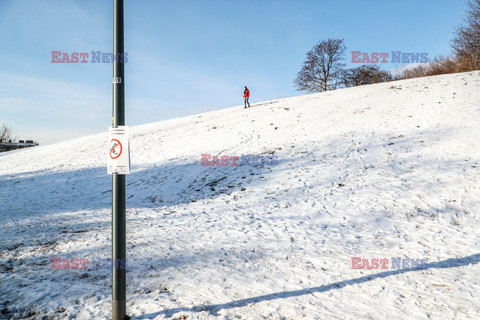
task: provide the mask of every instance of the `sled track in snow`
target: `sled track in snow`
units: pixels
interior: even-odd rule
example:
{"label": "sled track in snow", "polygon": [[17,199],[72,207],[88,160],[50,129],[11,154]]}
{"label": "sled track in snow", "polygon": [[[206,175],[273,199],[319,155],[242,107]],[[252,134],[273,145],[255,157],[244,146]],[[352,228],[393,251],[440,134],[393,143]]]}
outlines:
{"label": "sled track in snow", "polygon": [[226,154],[230,154],[237,151],[242,150],[251,145],[260,139],[260,135],[252,130],[251,134],[249,131],[248,133],[238,132],[239,135],[242,135],[246,138],[239,143],[231,147],[227,148],[223,150],[219,153],[216,155],[218,156]]}

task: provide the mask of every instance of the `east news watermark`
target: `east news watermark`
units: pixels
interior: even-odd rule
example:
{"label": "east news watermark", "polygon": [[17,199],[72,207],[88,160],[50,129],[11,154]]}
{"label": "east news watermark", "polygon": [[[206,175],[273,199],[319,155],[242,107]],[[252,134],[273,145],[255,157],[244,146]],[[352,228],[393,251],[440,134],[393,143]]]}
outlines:
{"label": "east news watermark", "polygon": [[201,154],[201,166],[217,167],[230,166],[234,167],[239,166],[274,166],[278,164],[278,155],[265,155],[243,154],[241,156],[233,155],[223,155]]}
{"label": "east news watermark", "polygon": [[373,258],[351,257],[351,269],[390,269],[395,270],[417,268],[425,267],[429,260],[425,258],[421,259],[412,259],[399,257],[383,258]]}
{"label": "east news watermark", "polygon": [[90,259],[88,258],[74,258],[70,259],[59,257],[51,257],[51,269],[56,270],[75,270],[79,269],[84,270],[90,270],[107,269],[111,270],[114,266],[118,270],[127,270],[127,259],[115,259],[115,261],[109,258],[94,257]]}
{"label": "east news watermark", "polygon": [[429,63],[428,52],[404,52],[400,51],[382,52],[371,52],[373,53],[358,51],[351,51],[352,58],[351,63],[375,64],[378,63],[397,63],[401,64],[420,63]]}
{"label": "east news watermark", "polygon": [[127,52],[115,54],[110,52],[95,51],[85,52],[71,52],[73,53],[58,51],[51,51],[51,63],[111,63],[115,62],[122,63],[128,63],[128,54]]}

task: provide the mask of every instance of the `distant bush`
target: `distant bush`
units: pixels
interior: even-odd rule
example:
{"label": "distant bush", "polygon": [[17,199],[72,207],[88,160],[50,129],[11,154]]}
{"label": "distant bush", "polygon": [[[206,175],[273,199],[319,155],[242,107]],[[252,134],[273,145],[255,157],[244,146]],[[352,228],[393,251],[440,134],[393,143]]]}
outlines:
{"label": "distant bush", "polygon": [[461,72],[475,70],[477,69],[469,69],[463,66],[463,63],[467,64],[467,61],[462,62],[454,57],[444,57],[440,56],[435,58],[428,63],[422,64],[402,70],[398,71],[395,77],[396,80],[413,78],[431,76]]}
{"label": "distant bush", "polygon": [[396,74],[394,77],[396,80],[414,78],[423,77],[427,75],[427,67],[423,65],[418,65],[413,67],[402,69],[396,72]]}
{"label": "distant bush", "polygon": [[391,74],[387,71],[381,70],[378,66],[374,65],[364,65],[354,68],[350,68],[343,70],[342,75],[342,84],[346,87],[350,87],[368,84],[370,84],[391,81],[393,78]]}
{"label": "distant bush", "polygon": [[457,63],[454,58],[448,57],[437,57],[427,65],[427,76],[432,76],[436,75],[453,73],[457,72],[458,68],[457,67]]}
{"label": "distant bush", "polygon": [[437,57],[430,62],[422,64],[408,68],[398,71],[395,77],[396,80],[413,78],[429,76],[452,73],[456,72],[456,63],[452,58],[448,57]]}
{"label": "distant bush", "polygon": [[464,72],[469,71],[480,70],[480,52],[476,52],[472,50],[470,51],[464,51],[456,56],[456,72]]}

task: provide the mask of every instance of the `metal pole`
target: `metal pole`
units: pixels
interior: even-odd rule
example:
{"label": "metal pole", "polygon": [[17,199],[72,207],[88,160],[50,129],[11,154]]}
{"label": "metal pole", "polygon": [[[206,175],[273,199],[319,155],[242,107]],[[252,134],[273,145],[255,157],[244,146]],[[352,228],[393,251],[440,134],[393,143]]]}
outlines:
{"label": "metal pole", "polygon": [[[126,214],[126,206],[125,175],[119,174],[112,174],[112,284],[112,320],[124,320],[126,317]],[[125,125],[124,74],[124,64],[119,55],[124,53],[124,7],[123,0],[114,0],[114,19],[113,52],[114,56],[113,65],[113,127]]]}

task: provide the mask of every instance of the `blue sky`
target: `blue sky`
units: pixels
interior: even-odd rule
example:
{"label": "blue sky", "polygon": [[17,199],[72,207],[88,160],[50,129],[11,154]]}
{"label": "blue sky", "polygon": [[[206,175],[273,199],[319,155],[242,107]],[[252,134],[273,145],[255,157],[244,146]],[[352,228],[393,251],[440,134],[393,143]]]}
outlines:
{"label": "blue sky", "polygon": [[[350,51],[377,52],[428,52],[429,57],[451,53],[449,42],[464,16],[466,5],[462,0],[340,1],[282,1],[242,1],[238,0],[196,1],[125,0],[125,48],[129,59],[126,65],[126,117],[128,125],[136,125],[243,104],[243,86],[248,85],[252,93],[251,102],[300,95],[293,83],[307,53],[318,41],[330,38],[344,38],[347,46],[346,62],[351,60]],[[0,72],[0,122],[10,125],[19,138],[36,140],[44,144],[105,131],[111,122],[112,64],[51,64],[51,51],[73,52],[112,51],[113,2],[94,0],[0,0],[0,35],[1,47]],[[387,69],[400,67],[390,63],[381,66]]]}

